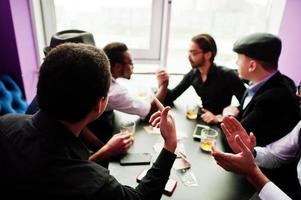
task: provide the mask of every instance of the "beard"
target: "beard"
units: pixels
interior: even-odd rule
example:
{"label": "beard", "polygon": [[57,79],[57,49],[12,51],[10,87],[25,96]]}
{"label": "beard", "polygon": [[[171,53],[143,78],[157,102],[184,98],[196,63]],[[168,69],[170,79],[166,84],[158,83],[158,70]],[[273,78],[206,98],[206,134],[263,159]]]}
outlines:
{"label": "beard", "polygon": [[205,61],[205,60],[203,57],[201,58],[197,61],[195,62],[191,60],[189,60],[190,63],[192,68],[196,68],[201,67],[204,65]]}

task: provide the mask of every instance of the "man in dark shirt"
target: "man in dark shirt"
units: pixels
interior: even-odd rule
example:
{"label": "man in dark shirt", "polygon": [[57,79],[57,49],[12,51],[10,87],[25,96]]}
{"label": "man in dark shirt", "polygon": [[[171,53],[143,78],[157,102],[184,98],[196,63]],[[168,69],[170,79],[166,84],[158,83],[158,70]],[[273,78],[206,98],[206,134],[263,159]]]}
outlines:
{"label": "man in dark shirt", "polygon": [[[90,123],[83,131],[81,137],[86,145],[90,150],[94,152],[89,159],[97,162],[103,166],[107,168],[109,159],[115,156],[126,153],[133,142],[131,135],[129,133],[123,134],[119,133],[112,135],[113,128],[114,122],[114,115],[112,111],[108,111],[110,112],[105,112],[96,120]],[[95,46],[94,37],[92,33],[86,31],[74,29],[60,31],[52,35],[49,46],[47,46],[42,50],[46,56],[50,51],[52,49],[61,44],[69,42],[74,43],[80,43],[89,44]],[[39,108],[36,96],[34,98],[28,107],[26,114],[32,114],[36,113],[39,109]],[[96,125],[100,129],[101,134],[97,134],[102,140],[96,137],[95,127],[92,127]]]}
{"label": "man in dark shirt", "polygon": [[105,109],[108,101],[107,95],[111,79],[108,59],[102,51],[91,45],[65,43],[51,50],[44,60],[40,70],[37,92],[37,99],[40,109],[35,115],[20,115],[12,114],[0,117],[0,190],[2,195],[14,199],[18,196],[31,199],[160,199],[170,173],[170,169],[176,157],[174,153],[177,144],[175,127],[173,119],[168,113],[170,109],[162,106],[159,101],[155,101],[160,110],[153,115],[150,120],[155,125],[160,125],[161,132],[164,139],[164,147],[152,167],[135,189],[127,186],[121,185],[115,178],[110,175],[108,170],[93,162],[88,160],[89,152],[79,137],[87,124],[100,116]]}
{"label": "man in dark shirt", "polygon": [[187,73],[179,84],[173,89],[167,91],[165,103],[169,105],[183,93],[188,87],[193,86],[196,92],[201,99],[203,104],[204,112],[201,117],[207,123],[217,123],[222,121],[222,116],[220,115],[225,107],[231,104],[232,97],[234,94],[239,101],[242,97],[245,90],[245,86],[234,71],[221,66],[217,66],[214,61],[217,51],[216,43],[210,35],[206,34],[200,34],[193,37],[190,45],[189,56],[188,57],[192,67],[191,71]]}

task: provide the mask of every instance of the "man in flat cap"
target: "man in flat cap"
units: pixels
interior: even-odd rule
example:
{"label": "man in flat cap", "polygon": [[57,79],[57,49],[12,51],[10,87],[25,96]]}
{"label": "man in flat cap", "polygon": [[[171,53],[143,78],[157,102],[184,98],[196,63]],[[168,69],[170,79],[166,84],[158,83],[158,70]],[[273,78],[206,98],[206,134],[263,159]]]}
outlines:
{"label": "man in flat cap", "polygon": [[[257,145],[264,146],[279,139],[283,136],[291,131],[298,122],[300,110],[296,96],[290,88],[283,76],[278,70],[278,61],[281,51],[281,40],[276,36],[266,33],[255,33],[242,38],[235,43],[233,49],[238,55],[237,61],[239,76],[242,78],[250,81],[250,86],[243,97],[239,108],[233,107],[227,107],[223,112],[224,115],[232,115],[238,118],[243,126],[247,131],[255,134],[257,141]],[[283,189],[289,193],[291,188],[287,181],[291,176],[290,182],[296,179],[296,173],[289,173],[285,174],[285,171],[291,172],[295,172],[295,165],[293,166],[287,166],[286,170],[284,169],[272,171],[270,170],[266,171],[267,175],[278,185]]]}

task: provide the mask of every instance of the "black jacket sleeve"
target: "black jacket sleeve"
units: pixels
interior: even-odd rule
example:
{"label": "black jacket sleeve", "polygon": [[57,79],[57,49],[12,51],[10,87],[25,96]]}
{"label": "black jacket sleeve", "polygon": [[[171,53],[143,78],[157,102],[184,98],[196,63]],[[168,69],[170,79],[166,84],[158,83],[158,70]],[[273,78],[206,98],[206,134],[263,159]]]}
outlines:
{"label": "black jacket sleeve", "polygon": [[97,193],[94,199],[110,199],[119,200],[123,199],[132,200],[140,199],[145,200],[159,200],[163,194],[164,188],[170,174],[170,170],[177,155],[171,153],[163,148],[156,161],[153,165],[148,171],[146,175],[138,185],[135,189],[128,186],[122,185],[112,176],[108,175],[106,183]]}
{"label": "black jacket sleeve", "polygon": [[191,84],[193,75],[195,72],[192,70],[186,74],[181,81],[175,88],[171,90],[169,89],[166,96],[165,101],[164,100],[165,105],[173,105],[173,101],[177,99]]}

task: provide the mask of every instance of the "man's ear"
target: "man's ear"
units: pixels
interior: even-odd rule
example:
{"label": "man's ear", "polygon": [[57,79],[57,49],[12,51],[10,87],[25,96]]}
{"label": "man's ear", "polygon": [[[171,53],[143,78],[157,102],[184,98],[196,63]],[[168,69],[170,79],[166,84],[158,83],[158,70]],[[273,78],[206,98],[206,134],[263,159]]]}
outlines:
{"label": "man's ear", "polygon": [[204,55],[206,59],[206,60],[210,60],[212,56],[213,56],[211,51],[207,51],[209,52],[204,53]]}
{"label": "man's ear", "polygon": [[254,60],[250,60],[248,70],[250,72],[254,72],[258,66],[257,67],[257,62]]}
{"label": "man's ear", "polygon": [[123,65],[119,63],[115,63],[113,67],[111,67],[111,71],[112,75],[116,78],[120,77],[120,76],[122,73],[123,69]]}
{"label": "man's ear", "polygon": [[121,72],[123,68],[123,64],[117,63],[115,65],[116,72],[117,71],[120,73]]}
{"label": "man's ear", "polygon": [[108,101],[108,97],[103,97],[99,100],[98,101],[95,107],[95,111],[98,113],[103,113],[106,108]]}

